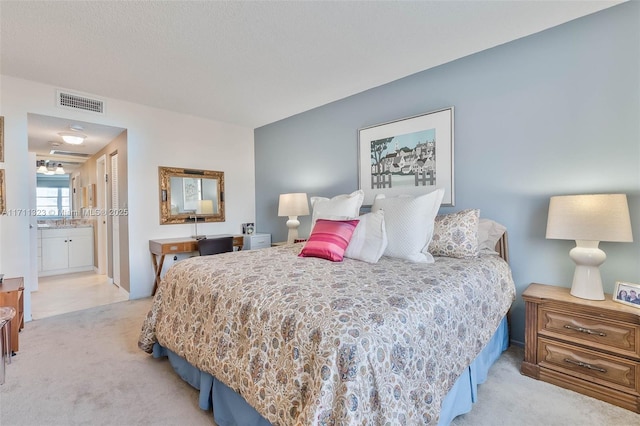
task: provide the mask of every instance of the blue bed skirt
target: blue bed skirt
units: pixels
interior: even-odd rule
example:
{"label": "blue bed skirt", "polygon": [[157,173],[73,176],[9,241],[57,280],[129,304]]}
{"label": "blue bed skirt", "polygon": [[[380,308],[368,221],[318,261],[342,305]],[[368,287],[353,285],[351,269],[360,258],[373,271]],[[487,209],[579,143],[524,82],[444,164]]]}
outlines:
{"label": "blue bed skirt", "polygon": [[[213,410],[215,422],[221,426],[270,426],[269,422],[265,419],[239,395],[208,373],[199,371],[185,360],[169,350],[156,343],[153,349],[153,356],[158,358],[167,356],[172,366],[181,378],[200,391],[199,398],[199,407],[204,410]],[[486,380],[489,369],[498,359],[503,351],[507,349],[509,341],[506,316],[501,322],[496,332],[490,341],[473,362],[458,379],[443,401],[438,425],[448,425],[457,416],[471,411],[472,406],[477,400],[477,387]]]}

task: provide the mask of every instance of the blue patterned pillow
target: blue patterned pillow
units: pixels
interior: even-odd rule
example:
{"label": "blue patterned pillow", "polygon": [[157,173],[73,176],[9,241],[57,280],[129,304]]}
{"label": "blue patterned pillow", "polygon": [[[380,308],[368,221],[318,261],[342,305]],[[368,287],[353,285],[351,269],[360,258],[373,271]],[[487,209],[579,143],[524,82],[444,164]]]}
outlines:
{"label": "blue patterned pillow", "polygon": [[470,258],[477,257],[479,253],[478,237],[479,209],[468,209],[454,213],[436,216],[434,224],[434,233],[428,248],[428,251],[434,256],[441,256],[457,258]]}

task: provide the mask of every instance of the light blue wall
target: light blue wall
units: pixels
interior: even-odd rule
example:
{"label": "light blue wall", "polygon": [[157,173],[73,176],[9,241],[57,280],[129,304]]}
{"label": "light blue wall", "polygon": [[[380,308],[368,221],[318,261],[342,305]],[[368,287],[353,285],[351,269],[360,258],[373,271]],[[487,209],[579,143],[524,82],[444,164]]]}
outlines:
{"label": "light blue wall", "polygon": [[[440,209],[444,213],[469,208],[481,208],[481,216],[495,219],[508,227],[512,269],[518,292],[512,312],[512,340],[522,343],[524,334],[524,307],[520,295],[532,281],[570,287],[574,266],[568,255],[574,242],[544,239],[549,196],[584,193],[628,193],[635,243],[601,243],[609,258],[601,268],[605,291],[611,293],[616,279],[640,283],[640,68],[640,3],[629,2],[540,33],[408,77],[260,128],[255,131],[256,189],[256,222],[258,231],[272,233],[274,241],[286,240],[286,218],[277,217],[278,193],[306,192],[310,195],[332,196],[357,190],[357,130],[361,128],[450,106],[455,106],[455,207]],[[300,235],[309,235],[309,217],[302,217]]]}

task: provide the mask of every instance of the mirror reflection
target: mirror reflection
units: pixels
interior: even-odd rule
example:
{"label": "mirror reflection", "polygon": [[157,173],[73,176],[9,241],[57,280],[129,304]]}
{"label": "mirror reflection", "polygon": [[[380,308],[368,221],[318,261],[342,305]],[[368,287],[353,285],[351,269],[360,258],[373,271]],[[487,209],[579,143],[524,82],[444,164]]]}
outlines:
{"label": "mirror reflection", "polygon": [[159,167],[160,183],[160,202],[161,224],[167,224],[184,223],[197,220],[207,222],[224,221],[224,173],[216,171],[185,169],[166,167]]}
{"label": "mirror reflection", "polygon": [[218,183],[217,179],[202,178],[170,177],[171,195],[171,214],[177,214],[181,213],[214,214],[219,212],[219,207],[217,191]]}

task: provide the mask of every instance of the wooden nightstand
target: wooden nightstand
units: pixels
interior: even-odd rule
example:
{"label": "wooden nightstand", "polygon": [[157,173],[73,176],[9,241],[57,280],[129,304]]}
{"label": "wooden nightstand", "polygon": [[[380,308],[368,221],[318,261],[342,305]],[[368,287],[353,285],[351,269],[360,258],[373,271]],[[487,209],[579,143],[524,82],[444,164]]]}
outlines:
{"label": "wooden nightstand", "polygon": [[526,317],[525,334],[525,358],[521,368],[521,373],[607,402],[640,413],[640,309],[613,302],[610,295],[605,295],[606,301],[595,301],[582,299],[571,296],[568,288],[536,284],[531,284],[522,295],[525,302]]}
{"label": "wooden nightstand", "polygon": [[0,306],[7,306],[12,307],[16,310],[16,315],[11,321],[10,343],[12,352],[18,352],[19,348],[19,337],[18,333],[24,328],[24,281],[22,277],[15,278],[5,278],[0,286]]}
{"label": "wooden nightstand", "polygon": [[267,248],[271,246],[271,234],[256,233],[252,234],[244,235],[244,243],[243,250],[253,250],[258,249]]}

